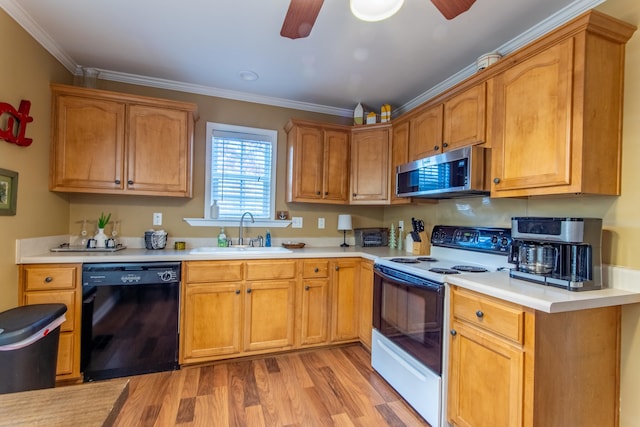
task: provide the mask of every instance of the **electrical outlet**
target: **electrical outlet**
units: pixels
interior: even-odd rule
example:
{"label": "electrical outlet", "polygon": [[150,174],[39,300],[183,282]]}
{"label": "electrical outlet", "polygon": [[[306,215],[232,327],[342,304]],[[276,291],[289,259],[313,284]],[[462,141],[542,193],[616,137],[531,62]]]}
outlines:
{"label": "electrical outlet", "polygon": [[403,220],[399,220],[398,223],[398,228],[400,229],[404,229],[404,222]]}
{"label": "electrical outlet", "polygon": [[303,226],[303,218],[301,217],[292,217],[292,228],[302,228]]}
{"label": "electrical outlet", "polygon": [[158,226],[162,225],[162,213],[153,213],[153,224],[154,226]]}
{"label": "electrical outlet", "polygon": [[325,227],[325,218],[318,218],[318,229],[324,229]]}

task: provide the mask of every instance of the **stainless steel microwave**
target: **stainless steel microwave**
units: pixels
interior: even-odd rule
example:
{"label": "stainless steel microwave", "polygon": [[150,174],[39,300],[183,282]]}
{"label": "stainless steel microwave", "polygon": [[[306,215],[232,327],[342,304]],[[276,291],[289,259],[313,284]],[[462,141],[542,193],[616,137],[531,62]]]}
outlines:
{"label": "stainless steel microwave", "polygon": [[438,198],[450,198],[489,194],[488,163],[488,149],[475,146],[468,146],[401,165],[396,168],[396,193],[399,197]]}

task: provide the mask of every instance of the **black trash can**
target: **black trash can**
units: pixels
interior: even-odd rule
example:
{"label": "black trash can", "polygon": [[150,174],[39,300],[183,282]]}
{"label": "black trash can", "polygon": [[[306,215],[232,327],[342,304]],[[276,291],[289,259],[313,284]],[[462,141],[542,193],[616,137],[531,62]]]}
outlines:
{"label": "black trash can", "polygon": [[0,379],[0,394],[55,387],[55,382],[60,326],[65,320],[65,313],[67,309],[64,304],[37,304],[18,307],[0,313]]}

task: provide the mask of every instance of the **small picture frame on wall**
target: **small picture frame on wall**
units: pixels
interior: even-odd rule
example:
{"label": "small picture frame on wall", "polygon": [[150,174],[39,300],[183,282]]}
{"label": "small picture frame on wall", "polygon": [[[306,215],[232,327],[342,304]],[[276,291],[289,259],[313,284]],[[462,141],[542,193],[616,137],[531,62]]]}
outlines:
{"label": "small picture frame on wall", "polygon": [[0,216],[16,215],[17,194],[18,188],[18,173],[16,172],[0,168]]}

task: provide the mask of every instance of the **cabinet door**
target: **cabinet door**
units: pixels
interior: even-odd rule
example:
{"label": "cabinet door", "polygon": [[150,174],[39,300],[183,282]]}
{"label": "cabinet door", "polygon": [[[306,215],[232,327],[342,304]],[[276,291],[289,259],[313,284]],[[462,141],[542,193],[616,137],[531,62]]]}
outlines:
{"label": "cabinet door", "polygon": [[443,129],[443,105],[441,104],[430,108],[418,114],[410,120],[409,158],[409,161],[413,161],[436,154],[442,153]]}
{"label": "cabinet door", "polygon": [[288,193],[289,202],[295,201],[314,200],[322,199],[323,181],[324,154],[323,131],[318,127],[296,126],[290,131],[289,152],[288,178],[290,189]]}
{"label": "cabinet door", "polygon": [[389,164],[390,144],[390,129],[388,127],[368,130],[361,130],[354,132],[352,136],[351,165],[351,203],[356,204],[378,204],[389,201],[389,180],[390,168]]}
{"label": "cabinet door", "polygon": [[452,324],[452,332],[450,342],[448,398],[448,420],[457,426],[474,427],[513,427],[522,426],[524,385],[523,381],[524,357],[522,350],[502,340],[480,332],[455,320]]}
{"label": "cabinet door", "polygon": [[486,119],[486,93],[485,84],[484,82],[453,97],[444,103],[444,129],[443,148],[445,151],[474,144],[485,142]]}
{"label": "cabinet door", "polygon": [[409,133],[410,127],[409,122],[405,122],[398,125],[393,126],[391,146],[391,169],[390,174],[391,178],[390,195],[390,204],[406,204],[411,203],[411,198],[405,197],[396,197],[396,190],[397,184],[396,167],[408,162],[409,142]]}
{"label": "cabinet door", "polygon": [[182,331],[181,338],[181,363],[196,361],[222,355],[230,355],[240,352],[242,318],[241,317],[242,299],[240,283],[211,283],[199,285],[186,285]]}
{"label": "cabinet door", "polygon": [[332,276],[332,289],[331,306],[332,310],[331,333],[331,341],[353,340],[358,338],[359,329],[358,326],[358,285],[357,281],[358,275],[357,269],[359,264],[357,260],[339,260],[332,263],[333,267]]}
{"label": "cabinet door", "polygon": [[50,189],[69,191],[106,190],[118,190],[124,188],[124,176],[123,157],[125,130],[125,104],[114,101],[72,96],[54,95],[54,110],[52,119],[54,124],[50,178]]}
{"label": "cabinet door", "polygon": [[172,109],[139,105],[130,105],[128,113],[128,150],[127,181],[126,189],[138,192],[151,192],[149,194],[191,197],[191,177],[192,125],[188,112]]}
{"label": "cabinet door", "polygon": [[492,124],[492,169],[493,173],[492,196],[516,196],[527,195],[526,190],[547,187],[567,186],[571,185],[572,150],[572,88],[574,40],[569,39],[511,67],[494,78],[494,110]]}
{"label": "cabinet door", "polygon": [[301,298],[301,319],[300,344],[303,346],[308,345],[325,343],[328,341],[329,309],[329,279],[304,279],[302,283]]}
{"label": "cabinet door", "polygon": [[374,281],[373,267],[372,263],[367,261],[361,261],[358,281],[359,285],[359,289],[358,293],[359,299],[359,337],[361,341],[367,348],[371,349],[372,341],[372,336],[373,304],[373,279]]}
{"label": "cabinet door", "polygon": [[295,280],[275,280],[271,281],[265,281],[247,282],[245,292],[245,316],[244,347],[245,351],[263,350],[276,348],[285,349],[293,346]]}
{"label": "cabinet door", "polygon": [[324,132],[324,145],[325,149],[324,160],[324,176],[323,199],[346,203],[349,199],[348,195],[349,187],[349,132],[328,130]]}

